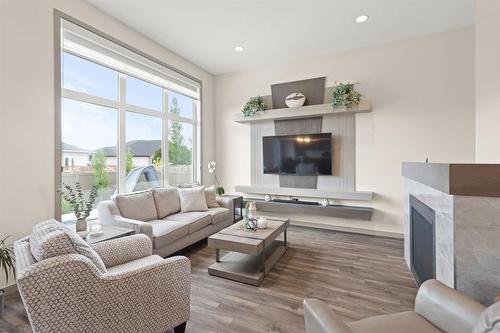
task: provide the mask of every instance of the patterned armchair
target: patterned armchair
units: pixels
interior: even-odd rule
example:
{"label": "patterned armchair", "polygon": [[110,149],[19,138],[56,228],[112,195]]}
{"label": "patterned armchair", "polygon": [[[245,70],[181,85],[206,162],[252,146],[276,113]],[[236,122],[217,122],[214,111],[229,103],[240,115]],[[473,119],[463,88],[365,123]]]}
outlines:
{"label": "patterned armchair", "polygon": [[57,222],[47,221],[34,227],[32,235],[16,242],[14,248],[16,256],[17,274],[17,284],[24,303],[34,332],[141,332],[146,333],[166,332],[174,328],[176,333],[183,332],[190,313],[190,263],[187,258],[178,256],[166,259],[152,254],[151,240],[145,235],[135,235],[96,244],[92,248],[74,233]]}

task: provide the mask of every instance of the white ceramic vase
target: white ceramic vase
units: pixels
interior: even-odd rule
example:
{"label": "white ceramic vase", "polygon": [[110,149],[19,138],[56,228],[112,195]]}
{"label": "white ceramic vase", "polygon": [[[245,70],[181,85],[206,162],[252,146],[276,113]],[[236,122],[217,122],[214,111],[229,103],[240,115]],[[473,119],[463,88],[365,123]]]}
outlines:
{"label": "white ceramic vase", "polygon": [[267,219],[265,217],[261,217],[258,219],[257,226],[260,229],[266,229],[268,225]]}

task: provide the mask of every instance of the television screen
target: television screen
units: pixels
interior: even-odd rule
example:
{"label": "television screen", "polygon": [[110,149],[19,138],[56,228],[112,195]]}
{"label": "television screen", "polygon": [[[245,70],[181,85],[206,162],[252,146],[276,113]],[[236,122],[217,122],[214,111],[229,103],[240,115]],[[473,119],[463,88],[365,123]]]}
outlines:
{"label": "television screen", "polygon": [[332,133],[320,133],[318,134],[296,135],[274,136],[263,136],[263,160],[264,164],[263,169],[265,174],[302,175],[332,175]]}

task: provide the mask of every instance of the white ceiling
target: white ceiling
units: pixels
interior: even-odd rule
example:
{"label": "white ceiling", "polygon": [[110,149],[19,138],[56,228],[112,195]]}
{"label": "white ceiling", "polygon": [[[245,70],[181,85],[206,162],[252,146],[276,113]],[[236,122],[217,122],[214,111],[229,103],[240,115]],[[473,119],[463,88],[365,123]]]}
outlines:
{"label": "white ceiling", "polygon": [[[167,48],[214,74],[221,74],[335,52],[341,50],[356,48],[473,25],[474,21],[474,0],[323,0],[289,0],[225,0],[86,0],[92,4]],[[363,14],[369,15],[369,20],[362,24],[355,23],[355,18]],[[244,46],[244,52],[238,53],[233,50],[236,45]]]}

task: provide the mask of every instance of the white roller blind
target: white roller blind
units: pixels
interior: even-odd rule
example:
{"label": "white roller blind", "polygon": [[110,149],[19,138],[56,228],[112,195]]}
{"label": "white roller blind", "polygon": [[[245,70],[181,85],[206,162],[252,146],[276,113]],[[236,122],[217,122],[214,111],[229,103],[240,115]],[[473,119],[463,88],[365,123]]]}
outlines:
{"label": "white roller blind", "polygon": [[199,100],[200,90],[200,83],[164,66],[128,49],[75,24],[63,19],[62,22],[62,46],[64,51],[80,56],[101,64],[112,68],[123,73],[131,75],[168,89]]}

